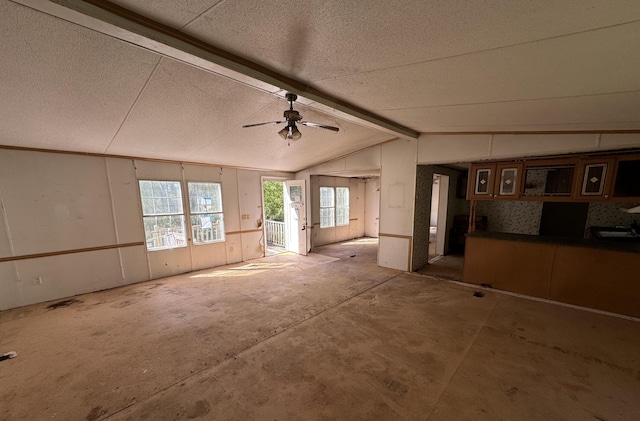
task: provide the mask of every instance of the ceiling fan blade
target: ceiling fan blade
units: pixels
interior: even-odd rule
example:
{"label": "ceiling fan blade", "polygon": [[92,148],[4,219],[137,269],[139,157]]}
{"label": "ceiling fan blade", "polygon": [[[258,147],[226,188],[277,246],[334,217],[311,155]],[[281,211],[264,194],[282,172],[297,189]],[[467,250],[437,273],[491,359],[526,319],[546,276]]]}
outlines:
{"label": "ceiling fan blade", "polygon": [[253,124],[245,125],[241,126],[244,128],[259,126],[263,125],[274,124],[279,124],[287,122],[285,121],[274,121],[270,122],[266,122]]}
{"label": "ceiling fan blade", "polygon": [[335,132],[339,132],[339,128],[332,126],[324,125],[316,123],[304,121],[302,121],[298,123],[309,127],[320,128],[330,130]]}

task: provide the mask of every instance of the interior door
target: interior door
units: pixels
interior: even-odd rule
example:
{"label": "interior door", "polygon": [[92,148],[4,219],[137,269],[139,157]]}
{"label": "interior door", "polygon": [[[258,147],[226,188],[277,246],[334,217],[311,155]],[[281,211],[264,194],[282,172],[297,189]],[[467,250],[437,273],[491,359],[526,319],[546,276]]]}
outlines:
{"label": "interior door", "polygon": [[306,216],[305,195],[305,180],[289,180],[284,182],[284,200],[286,243],[286,250],[303,255],[307,254]]}

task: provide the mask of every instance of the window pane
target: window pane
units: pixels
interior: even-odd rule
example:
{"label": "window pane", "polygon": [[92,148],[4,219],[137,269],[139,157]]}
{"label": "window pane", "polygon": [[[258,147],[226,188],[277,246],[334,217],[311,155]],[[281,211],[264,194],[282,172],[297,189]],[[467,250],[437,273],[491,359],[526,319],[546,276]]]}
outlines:
{"label": "window pane", "polygon": [[334,205],[334,189],[330,187],[320,187],[320,206],[321,208],[328,207],[333,207]]}
{"label": "window pane", "polygon": [[339,226],[349,225],[349,208],[347,207],[342,207],[340,208],[336,208],[336,225]]}
{"label": "window pane", "polygon": [[152,216],[143,218],[147,246],[148,250],[170,249],[171,248],[184,247],[187,245],[185,236],[184,215],[168,215],[166,216]]}
{"label": "window pane", "polygon": [[202,183],[190,182],[188,185],[190,205],[190,209],[192,213],[222,212],[222,208],[221,185],[218,183]]}
{"label": "window pane", "polygon": [[194,244],[200,244],[220,241],[224,241],[224,227],[222,214],[200,214],[191,216],[191,221],[193,240]]}
{"label": "window pane", "polygon": [[336,190],[336,207],[348,207],[349,205],[349,188],[341,187],[337,187]]}
{"label": "window pane", "polygon": [[182,199],[181,192],[180,182],[174,181],[161,181],[139,180],[143,215],[147,216],[171,213],[183,213]]}
{"label": "window pane", "polygon": [[349,188],[341,187],[336,187],[336,225],[340,226],[349,225]]}
{"label": "window pane", "polygon": [[170,213],[169,210],[168,198],[155,198],[153,199],[154,203],[154,208],[153,212],[149,213],[152,215],[157,214],[165,214]]}
{"label": "window pane", "polygon": [[321,208],[320,211],[320,228],[326,228],[335,226],[334,221],[334,209],[335,208],[332,207],[328,208]]}
{"label": "window pane", "polygon": [[182,202],[181,198],[169,198],[168,204],[169,210],[168,214],[169,213],[182,213]]}
{"label": "window pane", "polygon": [[302,194],[302,187],[297,185],[292,185],[294,186],[289,186],[289,199],[293,202],[301,202],[303,201]]}

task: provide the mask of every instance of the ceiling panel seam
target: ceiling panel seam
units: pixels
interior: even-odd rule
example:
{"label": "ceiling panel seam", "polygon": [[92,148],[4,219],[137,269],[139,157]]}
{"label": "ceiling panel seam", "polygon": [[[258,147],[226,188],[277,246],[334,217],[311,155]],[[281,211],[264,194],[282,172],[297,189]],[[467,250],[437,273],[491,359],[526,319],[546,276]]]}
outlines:
{"label": "ceiling panel seam", "polygon": [[105,154],[110,148],[120,132],[122,128],[127,121],[136,105],[149,84],[149,83],[159,66],[163,58],[159,56],[158,60],[149,75],[139,92],[122,121],[105,150],[104,149]]}
{"label": "ceiling panel seam", "polygon": [[198,20],[203,16],[208,13],[215,8],[222,4],[226,0],[220,0],[196,16],[178,29],[181,30],[181,31]]}
{"label": "ceiling panel seam", "polygon": [[410,67],[423,64],[441,61],[445,61],[451,59],[507,49],[527,45],[565,38],[584,34],[597,31],[610,29],[627,25],[640,23],[640,19],[626,22],[580,31],[528,41],[500,46],[457,54],[418,61],[392,66],[348,74],[343,74],[339,76],[321,79],[313,80],[312,83],[324,82],[338,80],[356,76],[371,74]]}
{"label": "ceiling panel seam", "polygon": [[433,108],[440,108],[466,106],[511,103],[528,102],[569,99],[614,95],[622,95],[627,94],[640,93],[640,90],[631,90],[627,91],[618,91],[602,93],[582,94],[567,96],[548,97],[536,98],[491,101],[483,102],[474,102],[464,103],[448,104],[428,105],[412,107],[384,108],[377,108],[376,111],[398,111],[422,109]]}
{"label": "ceiling panel seam", "polygon": [[[617,120],[613,121],[596,121],[580,122],[546,123],[537,123],[515,124],[489,125],[476,124],[470,125],[444,125],[441,127],[458,127],[462,128],[467,127],[496,127],[494,126],[503,127],[519,127],[523,126],[527,127],[534,126],[558,126],[573,125],[596,124],[609,123],[613,122],[618,123],[636,123],[640,122],[640,120],[630,120],[622,121]],[[603,133],[608,132],[605,130],[586,130],[586,132]],[[625,132],[631,132],[636,133],[640,132],[640,129],[630,129]],[[620,130],[611,130],[614,132],[620,132]],[[585,132],[585,130],[581,130],[578,132]]]}

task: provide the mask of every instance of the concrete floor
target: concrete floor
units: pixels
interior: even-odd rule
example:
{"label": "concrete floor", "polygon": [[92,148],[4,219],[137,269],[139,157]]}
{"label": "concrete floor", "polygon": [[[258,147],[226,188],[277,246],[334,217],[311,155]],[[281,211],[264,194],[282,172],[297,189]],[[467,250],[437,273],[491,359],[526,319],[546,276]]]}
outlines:
{"label": "concrete floor", "polygon": [[0,313],[0,353],[16,350],[19,357],[0,362],[0,420],[171,420],[175,419],[266,420],[385,420],[637,420],[640,413],[640,322],[522,298],[487,290],[482,298],[473,297],[474,288],[418,274],[409,274],[375,266],[377,241],[366,239],[322,247],[308,257],[287,254],[81,296],[70,305],[48,310],[46,303]]}

